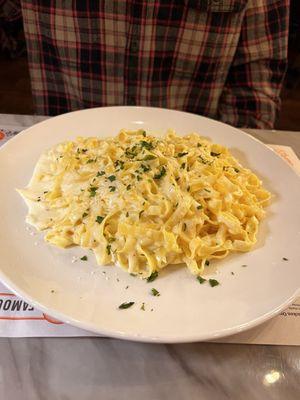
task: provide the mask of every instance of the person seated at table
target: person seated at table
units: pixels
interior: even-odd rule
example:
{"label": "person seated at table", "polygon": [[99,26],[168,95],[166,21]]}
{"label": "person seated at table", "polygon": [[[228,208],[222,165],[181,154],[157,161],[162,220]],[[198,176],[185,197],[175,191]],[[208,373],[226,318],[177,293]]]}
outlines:
{"label": "person seated at table", "polygon": [[98,106],[130,105],[153,106],[182,110],[214,118],[239,127],[272,128],[280,105],[280,92],[287,64],[287,48],[289,0],[212,0],[144,1],[140,0],[58,1],[21,0],[27,46],[32,89],[37,114],[55,115],[74,110]]}

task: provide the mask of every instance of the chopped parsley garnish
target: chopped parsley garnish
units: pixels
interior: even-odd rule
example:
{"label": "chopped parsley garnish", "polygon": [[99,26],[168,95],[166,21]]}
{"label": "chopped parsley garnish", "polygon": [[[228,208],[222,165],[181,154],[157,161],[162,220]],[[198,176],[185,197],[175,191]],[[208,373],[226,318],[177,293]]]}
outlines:
{"label": "chopped parsley garnish", "polygon": [[146,131],[145,130],[143,131],[142,132],[143,137],[146,137]]}
{"label": "chopped parsley garnish", "polygon": [[149,154],[145,156],[142,160],[143,161],[153,160],[157,158],[157,157],[151,154]]}
{"label": "chopped parsley garnish", "polygon": [[186,231],[187,226],[186,223],[183,223],[183,231]]}
{"label": "chopped parsley garnish", "polygon": [[201,162],[204,164],[206,164],[211,165],[213,163],[209,161],[204,159],[201,155],[199,157]]}
{"label": "chopped parsley garnish", "polygon": [[127,157],[131,159],[134,158],[137,154],[137,150],[136,146],[134,146],[130,149],[131,148],[126,148],[125,151],[126,158]]}
{"label": "chopped parsley garnish", "polygon": [[203,146],[199,143],[197,143],[197,147],[200,147]]}
{"label": "chopped parsley garnish", "polygon": [[188,152],[181,152],[177,154],[178,159],[179,158],[184,156],[188,154]]}
{"label": "chopped parsley garnish", "polygon": [[205,191],[209,193],[210,193],[210,190],[205,188],[204,189]]}
{"label": "chopped parsley garnish", "polygon": [[231,272],[231,275],[235,275],[234,272]]}
{"label": "chopped parsley garnish", "polygon": [[288,261],[288,258],[284,257],[283,256],[282,260],[287,261]]}
{"label": "chopped parsley garnish", "polygon": [[82,257],[81,256],[80,260],[85,261],[89,260],[88,259],[88,257],[86,255]]}
{"label": "chopped parsley garnish", "polygon": [[221,153],[211,152],[210,155],[214,157],[218,157]]}
{"label": "chopped parsley garnish", "polygon": [[79,152],[83,153],[86,153],[88,149],[83,149],[77,148],[77,153],[81,153]]}
{"label": "chopped parsley garnish", "polygon": [[108,181],[109,179],[111,183],[112,182],[116,180],[116,176],[114,175],[112,175],[108,177]]}
{"label": "chopped parsley garnish", "polygon": [[161,179],[165,174],[166,176],[166,170],[164,166],[162,166],[159,173],[154,175],[154,179],[158,179],[156,180]]}
{"label": "chopped parsley garnish", "polygon": [[45,194],[49,192],[47,191],[42,192]]}
{"label": "chopped parsley garnish", "polygon": [[144,212],[144,210],[142,210],[141,212],[140,210],[139,217],[139,219]]}
{"label": "chopped parsley garnish", "polygon": [[234,170],[237,174],[238,173],[241,171],[237,168],[234,168]]}
{"label": "chopped parsley garnish", "polygon": [[127,211],[126,213],[126,217],[129,217],[129,213]]}
{"label": "chopped parsley garnish", "polygon": [[144,140],[140,142],[140,144],[142,148],[146,148],[148,150],[152,150],[154,148],[152,143],[150,142],[144,141]]}
{"label": "chopped parsley garnish", "polygon": [[150,170],[150,167],[146,165],[142,164],[141,165],[141,170],[142,168],[143,172],[146,172]]}
{"label": "chopped parsley garnish", "polygon": [[120,304],[118,308],[121,309],[127,309],[131,307],[131,306],[135,304],[135,302],[125,302],[121,304],[121,306]]}
{"label": "chopped parsley garnish", "polygon": [[130,190],[131,189],[131,185],[129,185],[131,184],[127,185],[126,190]]}
{"label": "chopped parsley garnish", "polygon": [[190,186],[188,186],[187,189],[188,193],[190,190]]}
{"label": "chopped parsley garnish", "polygon": [[206,260],[205,262],[205,266],[209,266],[210,264],[209,260]]}
{"label": "chopped parsley garnish", "polygon": [[241,266],[243,267],[247,267],[247,265],[245,264],[243,265]]}
{"label": "chopped parsley garnish", "polygon": [[90,193],[90,197],[94,197],[96,194],[96,192],[98,188],[96,187],[90,187],[89,189]]}
{"label": "chopped parsley garnish", "polygon": [[180,179],[180,177],[176,177],[175,180],[177,183]]}
{"label": "chopped parsley garnish", "polygon": [[104,171],[100,171],[96,173],[98,174],[96,175],[97,177],[102,176],[106,173]]}
{"label": "chopped parsley garnish", "polygon": [[200,276],[198,276],[197,279],[200,284],[204,284],[202,283],[206,282],[206,279],[205,279]]}
{"label": "chopped parsley garnish", "polygon": [[84,218],[89,215],[88,214],[87,212],[84,212],[82,216],[82,218]]}
{"label": "chopped parsley garnish", "polygon": [[182,169],[184,169],[186,165],[186,163],[182,163],[180,167]]}
{"label": "chopped parsley garnish", "polygon": [[144,311],[145,311],[145,303],[142,303],[141,307],[139,308]]}
{"label": "chopped parsley garnish", "polygon": [[139,175],[136,176],[136,177],[138,181],[142,180],[141,176]]}
{"label": "chopped parsley garnish", "polygon": [[148,284],[149,282],[153,282],[158,276],[158,272],[156,271],[154,271],[147,279]]}
{"label": "chopped parsley garnish", "polygon": [[124,169],[124,161],[120,160],[116,160],[114,164],[116,168],[119,168],[120,170]]}
{"label": "chopped parsley garnish", "polygon": [[87,162],[87,164],[91,163],[96,162],[96,159],[88,159]]}
{"label": "chopped parsley garnish", "polygon": [[96,218],[96,222],[100,224],[101,224],[104,219],[105,218],[101,216],[97,216]]}
{"label": "chopped parsley garnish", "polygon": [[113,237],[109,237],[108,240],[109,243],[111,243],[117,240]]}
{"label": "chopped parsley garnish", "polygon": [[160,293],[154,288],[151,289],[151,294],[154,296],[160,296]]}
{"label": "chopped parsley garnish", "polygon": [[114,186],[109,186],[110,192],[114,192],[116,189],[116,187]]}
{"label": "chopped parsley garnish", "polygon": [[109,256],[111,253],[111,245],[110,244],[106,246],[106,251]]}
{"label": "chopped parsley garnish", "polygon": [[217,280],[213,279],[209,279],[209,283],[211,287],[214,287],[219,285],[219,282]]}
{"label": "chopped parsley garnish", "polygon": [[197,208],[199,210],[203,208],[203,206],[202,205],[198,205]]}

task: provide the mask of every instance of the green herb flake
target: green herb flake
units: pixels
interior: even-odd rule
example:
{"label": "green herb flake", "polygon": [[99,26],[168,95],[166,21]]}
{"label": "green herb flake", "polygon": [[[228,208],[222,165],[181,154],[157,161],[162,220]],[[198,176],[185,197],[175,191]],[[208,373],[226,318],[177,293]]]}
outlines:
{"label": "green herb flake", "polygon": [[136,176],[136,177],[138,181],[141,181],[142,179],[143,178],[139,175]]}
{"label": "green herb flake", "polygon": [[158,272],[156,271],[154,271],[147,279],[148,284],[149,282],[153,282],[158,276]]}
{"label": "green herb flake", "polygon": [[144,210],[143,210],[139,212],[139,219],[141,217],[144,212]]}
{"label": "green herb flake", "polygon": [[114,164],[116,168],[120,168],[118,169],[122,170],[124,169],[124,161],[120,160],[117,160]]}
{"label": "green herb flake", "polygon": [[126,213],[126,217],[129,217],[129,213],[127,211]]}
{"label": "green herb flake", "polygon": [[98,174],[95,176],[99,177],[104,175],[105,173],[103,170],[96,173]]}
{"label": "green herb flake", "polygon": [[144,311],[145,311],[145,303],[142,303],[141,307],[139,308]]}
{"label": "green herb flake", "polygon": [[146,131],[144,129],[142,132],[143,137],[146,137]]}
{"label": "green herb flake", "polygon": [[220,284],[217,280],[213,279],[209,279],[209,283],[211,287],[214,287],[219,285]]}
{"label": "green herb flake", "polygon": [[96,162],[96,159],[88,159],[87,162],[87,164],[91,163]]}
{"label": "green herb flake", "polygon": [[221,153],[211,152],[210,151],[210,155],[214,157],[216,157],[220,156]]}
{"label": "green herb flake", "polygon": [[197,143],[197,146],[198,148],[202,146],[200,143]]}
{"label": "green herb flake", "polygon": [[101,224],[104,219],[105,218],[101,216],[97,216],[96,218],[96,222],[100,224]]}
{"label": "green herb flake", "polygon": [[207,280],[203,278],[200,276],[198,276],[197,279],[200,284],[202,284],[206,282]]}
{"label": "green herb flake", "polygon": [[186,231],[187,227],[186,223],[183,223],[183,231]]}
{"label": "green herb flake", "polygon": [[142,168],[143,172],[146,172],[150,170],[150,167],[146,165],[142,164],[141,165],[141,170]]}
{"label": "green herb flake", "polygon": [[131,184],[127,185],[126,190],[130,190],[131,189],[131,185],[129,185]]}
{"label": "green herb flake", "polygon": [[152,150],[154,148],[152,143],[150,142],[144,141],[144,140],[140,142],[140,144],[142,148],[146,148],[148,150]]}
{"label": "green herb flake", "polygon": [[175,180],[177,183],[180,179],[180,177],[176,177]]}
{"label": "green herb flake", "polygon": [[208,260],[205,261],[205,266],[209,266],[210,265],[210,261]]}
{"label": "green herb flake", "polygon": [[231,272],[231,275],[235,275],[235,273],[233,272]]}
{"label": "green herb flake", "polygon": [[159,173],[154,175],[154,179],[158,180],[159,179],[160,179],[164,176],[166,175],[166,170],[164,166],[162,166]]}
{"label": "green herb flake", "polygon": [[89,260],[88,259],[88,257],[86,255],[82,257],[81,256],[80,260],[85,261]]}
{"label": "green herb flake", "polygon": [[121,309],[127,309],[134,305],[136,303],[134,302],[125,302],[121,304],[121,306],[120,304],[118,308]]}
{"label": "green herb flake", "polygon": [[82,218],[84,218],[89,215],[88,214],[87,212],[84,212],[82,216]]}
{"label": "green herb flake", "polygon": [[198,205],[197,208],[198,210],[203,209],[203,206],[202,205]]}
{"label": "green herb flake", "polygon": [[108,179],[111,183],[112,182],[116,180],[116,176],[114,175],[112,175],[108,177]]}
{"label": "green herb flake", "polygon": [[240,266],[244,267],[248,267],[247,266],[246,264],[244,264]]}
{"label": "green herb flake", "polygon": [[180,158],[188,154],[188,152],[181,152],[177,154],[177,157]]}
{"label": "green herb flake", "polygon": [[234,170],[237,174],[238,173],[241,171],[237,168],[234,168]]}
{"label": "green herb flake", "polygon": [[142,160],[143,161],[148,161],[156,159],[157,157],[151,154],[149,154],[145,156]]}
{"label": "green herb flake", "polygon": [[94,197],[96,194],[96,192],[98,188],[96,187],[90,187],[89,189],[90,193],[90,197]]}
{"label": "green herb flake", "polygon": [[209,193],[210,193],[210,190],[205,188],[204,189],[205,191]]}
{"label": "green herb flake", "polygon": [[182,163],[180,167],[182,169],[184,169],[186,165],[186,163]]}
{"label": "green herb flake", "polygon": [[116,189],[116,187],[114,186],[109,186],[110,192],[114,192]]}
{"label": "green herb flake", "polygon": [[56,292],[52,289],[51,292],[52,293]]}
{"label": "green herb flake", "polygon": [[288,258],[284,257],[281,259],[284,261],[288,261]]}
{"label": "green herb flake", "polygon": [[160,293],[154,288],[151,289],[151,294],[154,296],[160,296]]}
{"label": "green herb flake", "polygon": [[109,256],[111,253],[111,245],[110,244],[106,246],[106,251]]}
{"label": "green herb flake", "polygon": [[190,186],[187,187],[187,192],[190,192]]}

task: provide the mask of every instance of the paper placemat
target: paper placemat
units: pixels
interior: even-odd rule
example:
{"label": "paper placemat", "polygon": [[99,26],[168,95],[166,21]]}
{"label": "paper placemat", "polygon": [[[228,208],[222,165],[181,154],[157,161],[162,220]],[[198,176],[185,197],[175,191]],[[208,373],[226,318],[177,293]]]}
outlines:
{"label": "paper placemat", "polygon": [[[46,314],[33,307],[22,299],[10,292],[4,285],[0,283],[0,337],[69,337],[100,336],[58,321]],[[218,340],[217,342],[225,343],[265,344],[288,345],[300,345],[300,299],[298,297],[290,307],[269,321],[257,327],[242,333]],[[271,148],[291,166],[297,173],[300,177],[300,161],[292,149],[288,146],[274,145],[267,145]],[[4,127],[0,129],[0,146],[23,129],[21,127],[7,129]]]}

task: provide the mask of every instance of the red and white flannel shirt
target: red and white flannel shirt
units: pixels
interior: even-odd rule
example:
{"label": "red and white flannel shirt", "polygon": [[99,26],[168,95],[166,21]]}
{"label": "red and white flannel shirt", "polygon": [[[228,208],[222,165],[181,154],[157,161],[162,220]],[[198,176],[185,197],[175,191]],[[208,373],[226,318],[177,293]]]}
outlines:
{"label": "red and white flannel shirt", "polygon": [[263,128],[272,128],[280,101],[279,96],[287,61],[287,45],[289,0],[120,0],[64,0],[21,0],[28,53],[32,87],[37,113],[55,115],[73,110],[98,106],[125,105],[155,106],[188,111],[218,119],[236,126]]}

